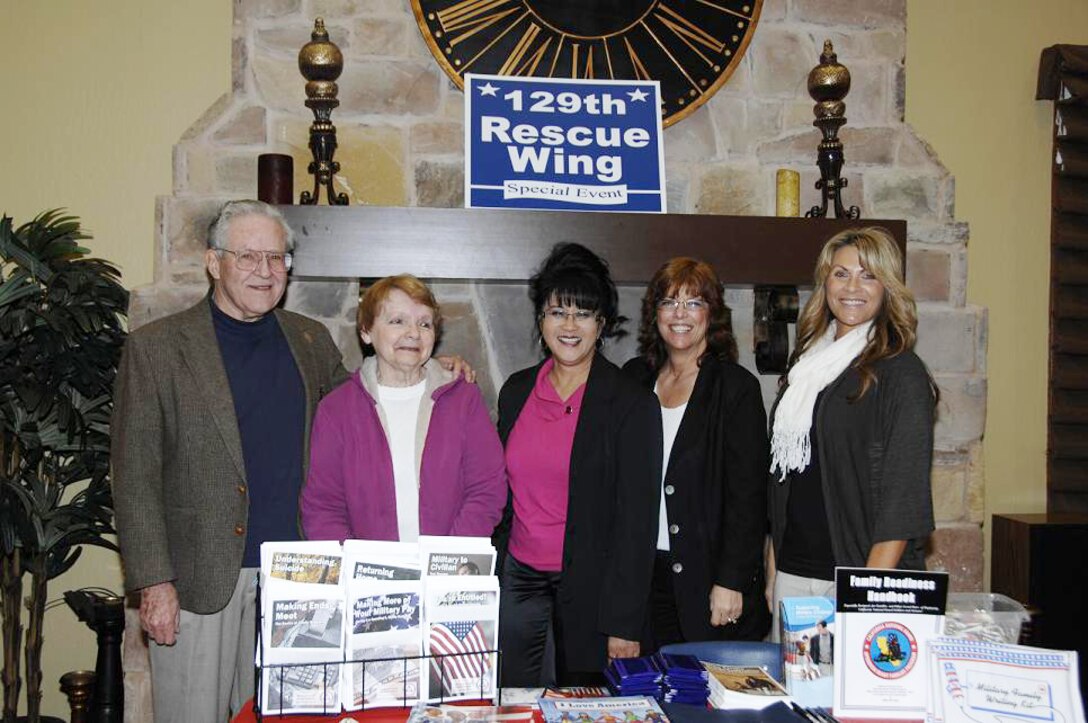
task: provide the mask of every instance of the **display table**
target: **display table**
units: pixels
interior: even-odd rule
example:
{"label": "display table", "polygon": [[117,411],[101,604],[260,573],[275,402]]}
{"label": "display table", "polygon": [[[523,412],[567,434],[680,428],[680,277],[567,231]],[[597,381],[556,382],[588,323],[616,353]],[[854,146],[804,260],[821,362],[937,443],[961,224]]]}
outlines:
{"label": "display table", "polygon": [[[286,716],[264,716],[264,720],[288,723],[337,723],[341,721],[355,721],[359,723],[405,723],[411,708],[399,708],[379,708],[327,716],[290,715]],[[686,705],[664,703],[662,707],[672,723],[750,723],[761,720],[760,713],[756,711],[730,711],[709,709]],[[519,705],[534,702],[542,691],[529,689],[516,689],[503,694],[503,705]],[[251,700],[231,723],[255,723],[256,719]],[[888,721],[841,719],[841,723],[921,723],[921,721]],[[801,723],[801,719],[788,714],[768,723]],[[464,701],[465,706],[490,705],[492,701]],[[537,711],[533,723],[540,723],[542,719]]]}
{"label": "display table", "polygon": [[[411,707],[399,708],[375,708],[326,716],[320,715],[300,715],[296,714],[280,716],[274,715],[263,715],[263,721],[280,721],[292,723],[336,723],[340,721],[356,721],[360,723],[404,723],[410,713]],[[233,719],[231,723],[255,723],[256,715],[253,709],[252,698]],[[478,700],[459,703],[466,706],[493,705],[491,700]],[[508,703],[504,700],[504,704],[517,704]]]}

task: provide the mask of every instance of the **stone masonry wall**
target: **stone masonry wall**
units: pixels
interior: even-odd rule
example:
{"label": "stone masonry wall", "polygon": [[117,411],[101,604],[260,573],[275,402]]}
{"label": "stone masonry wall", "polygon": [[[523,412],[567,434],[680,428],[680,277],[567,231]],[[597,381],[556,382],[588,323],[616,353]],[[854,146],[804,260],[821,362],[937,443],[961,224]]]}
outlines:
{"label": "stone masonry wall", "polygon": [[[802,174],[802,210],[817,202],[815,152],[819,139],[804,81],[828,38],[853,77],[844,132],[848,204],[858,204],[867,218],[906,218],[909,231],[907,273],[921,310],[918,350],[942,388],[932,486],[939,530],[933,535],[930,567],[951,572],[954,590],[981,590],[983,494],[981,440],[985,417],[987,311],[966,303],[966,225],[953,220],[954,179],[904,121],[905,0],[766,0],[752,44],[732,78],[703,108],[664,132],[670,213],[773,215],[776,168],[793,168]],[[187,131],[174,149],[174,193],[158,201],[155,282],[134,292],[130,320],[134,327],[188,306],[207,292],[202,260],[207,222],[222,201],[256,196],[256,158],[261,152],[285,152],[295,156],[295,194],[312,187],[306,174],[309,115],[295,58],[319,15],[345,55],[345,70],[339,81],[341,106],[334,113],[342,170],[336,185],[356,204],[459,207],[463,205],[463,96],[431,59],[406,0],[234,0],[232,92],[219,100]],[[448,328],[441,349],[463,355],[482,371],[480,385],[491,402],[506,375],[537,360],[525,287],[517,284],[437,284]],[[355,282],[296,280],[289,284],[287,306],[326,322],[344,351],[350,369],[360,356],[353,325],[358,286]],[[127,720],[150,720],[145,661],[137,641],[126,643]],[[744,365],[752,368],[752,291],[731,289],[727,294]],[[636,321],[640,288],[622,288],[623,312]],[[620,363],[634,353],[634,333],[605,352]],[[765,398],[769,405],[777,379],[762,377]]]}

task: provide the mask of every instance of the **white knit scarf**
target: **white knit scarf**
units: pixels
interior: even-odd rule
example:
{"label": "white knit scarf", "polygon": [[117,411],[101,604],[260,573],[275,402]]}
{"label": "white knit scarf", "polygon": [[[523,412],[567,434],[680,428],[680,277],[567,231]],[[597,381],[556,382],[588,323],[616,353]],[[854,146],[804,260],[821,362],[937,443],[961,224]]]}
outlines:
{"label": "white knit scarf", "polygon": [[837,325],[833,322],[822,337],[811,346],[794,365],[788,375],[788,385],[776,407],[771,438],[771,471],[778,473],[783,480],[788,472],[805,470],[811,459],[810,432],[816,400],[821,391],[834,381],[865,348],[872,323],[871,321],[850,331],[837,341],[834,337]]}

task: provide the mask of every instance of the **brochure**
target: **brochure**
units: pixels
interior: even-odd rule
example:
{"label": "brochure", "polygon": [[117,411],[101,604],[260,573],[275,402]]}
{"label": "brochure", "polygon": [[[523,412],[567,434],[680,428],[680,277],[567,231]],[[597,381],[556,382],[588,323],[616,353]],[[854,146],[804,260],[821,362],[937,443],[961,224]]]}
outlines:
{"label": "brochure", "polygon": [[441,576],[428,578],[425,582],[424,629],[426,652],[430,655],[427,700],[455,700],[491,697],[495,694],[498,640],[499,588],[497,576]]}
{"label": "brochure", "polygon": [[345,568],[350,579],[399,580],[418,580],[421,576],[418,544],[409,543],[363,540],[345,540],[343,546]]}
{"label": "brochure", "polygon": [[1085,723],[1085,717],[1079,682],[1078,653],[944,637],[931,640],[929,647],[930,672],[926,718],[928,723],[1006,723],[1010,721],[1068,723]]}
{"label": "brochure", "polygon": [[497,553],[489,538],[482,537],[432,536],[419,536],[419,546],[420,564],[424,576],[489,576],[495,574],[495,564]]}
{"label": "brochure", "polygon": [[422,585],[419,580],[374,580],[364,578],[348,582],[348,601],[351,614],[351,626],[348,637],[347,657],[352,661],[345,672],[342,703],[346,710],[357,710],[366,707],[400,707],[415,704],[420,698],[422,639],[421,617]]}
{"label": "brochure", "polygon": [[710,702],[713,707],[719,709],[744,709],[759,710],[779,702],[790,702],[786,690],[762,668],[755,666],[729,666],[703,661],[703,665],[709,673]]}
{"label": "brochure", "polygon": [[314,656],[300,655],[297,665],[269,664],[262,667],[262,700],[261,709],[265,715],[278,715],[292,713],[340,713],[339,682],[341,666],[338,662],[310,661],[310,664],[301,664],[305,658]]}
{"label": "brochure", "polygon": [[647,696],[626,696],[595,699],[561,699],[541,698],[539,702],[541,712],[546,723],[667,723],[668,719],[654,698]]}
{"label": "brochure", "polygon": [[797,597],[783,599],[780,604],[780,639],[782,643],[784,687],[794,701],[803,706],[830,708],[833,702],[834,646],[836,628],[834,599],[826,597]]}
{"label": "brochure", "polygon": [[836,568],[837,632],[835,639],[834,658],[836,667],[833,712],[836,717],[859,718],[919,719],[926,715],[926,693],[929,686],[929,662],[925,653],[928,642],[942,633],[948,586],[948,574],[918,571],[859,568]]}
{"label": "brochure", "polygon": [[533,720],[537,705],[472,706],[459,706],[418,703],[412,710],[406,723],[499,723],[528,723]]}
{"label": "brochure", "polygon": [[268,542],[261,546],[261,643],[256,653],[261,667],[261,707],[264,712],[291,713],[339,711],[340,664],[343,660],[345,598],[342,576],[342,552],[338,542]]}
{"label": "brochure", "polygon": [[610,694],[607,688],[603,686],[576,686],[572,687],[550,687],[543,689],[542,698],[574,699],[609,697]]}

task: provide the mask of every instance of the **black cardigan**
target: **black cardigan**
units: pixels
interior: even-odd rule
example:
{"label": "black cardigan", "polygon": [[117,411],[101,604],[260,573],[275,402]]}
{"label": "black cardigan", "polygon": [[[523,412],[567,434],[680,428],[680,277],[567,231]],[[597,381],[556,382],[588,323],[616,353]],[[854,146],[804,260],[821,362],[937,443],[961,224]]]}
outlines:
{"label": "black cardigan", "polygon": [[[716,639],[761,639],[770,625],[770,615],[764,596],[763,550],[766,531],[768,448],[766,415],[758,381],[749,371],[734,363],[708,357],[703,360],[668,461],[665,483],[675,491],[665,497],[670,524],[679,527],[669,540],[672,557],[684,567],[673,579],[681,628],[685,638],[692,641]],[[715,584],[742,592],[744,599],[743,615],[737,624],[717,627],[710,625],[709,594]],[[623,367],[647,389],[653,389],[657,376],[643,358],[635,358]]]}
{"label": "black cardigan", "polygon": [[[564,538],[562,578],[558,593],[559,639],[567,670],[601,672],[607,661],[607,636],[640,641],[646,615],[657,531],[657,508],[662,447],[660,413],[656,400],[598,353],[592,362],[571,452],[567,516]],[[512,374],[500,391],[498,430],[504,445],[533,388],[541,364]],[[510,503],[494,538],[504,557],[512,515]]]}
{"label": "black cardigan", "polygon": [[[875,363],[876,381],[862,398],[852,401],[860,387],[861,375],[851,366],[827,387],[814,413],[823,493],[836,566],[863,567],[875,542],[906,539],[908,543],[899,563],[901,569],[925,569],[925,543],[934,526],[930,480],[932,459],[935,400],[924,363],[911,351]],[[776,555],[780,552],[785,531],[791,474],[782,483],[773,474],[770,489],[772,534]]]}

